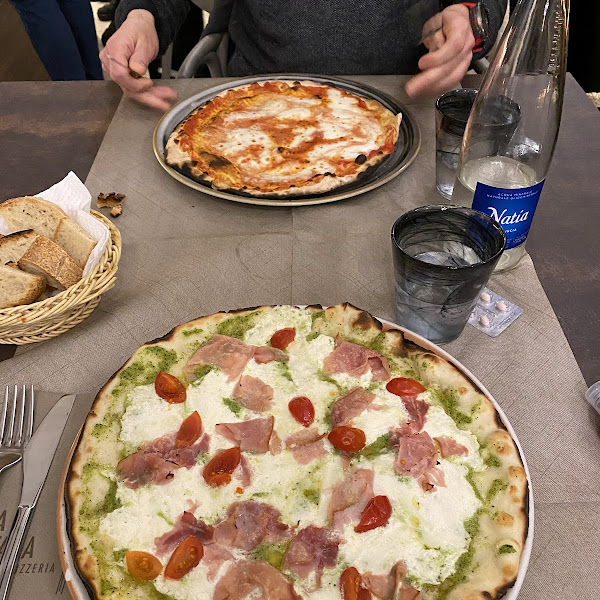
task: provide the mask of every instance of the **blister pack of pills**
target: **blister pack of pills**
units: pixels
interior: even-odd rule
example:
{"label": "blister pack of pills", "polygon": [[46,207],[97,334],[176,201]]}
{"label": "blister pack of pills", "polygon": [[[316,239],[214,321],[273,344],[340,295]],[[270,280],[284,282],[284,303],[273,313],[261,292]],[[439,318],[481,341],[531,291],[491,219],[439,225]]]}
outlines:
{"label": "blister pack of pills", "polygon": [[523,309],[504,298],[487,288],[483,289],[471,314],[468,322],[475,327],[486,334],[491,337],[496,337],[503,331],[518,317],[522,314]]}

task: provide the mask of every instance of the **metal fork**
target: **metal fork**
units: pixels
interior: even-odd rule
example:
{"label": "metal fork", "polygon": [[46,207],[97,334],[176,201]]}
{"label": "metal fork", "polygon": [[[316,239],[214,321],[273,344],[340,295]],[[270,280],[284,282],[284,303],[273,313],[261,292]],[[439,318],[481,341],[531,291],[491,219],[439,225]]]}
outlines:
{"label": "metal fork", "polygon": [[34,387],[22,385],[12,387],[6,385],[4,402],[0,416],[0,473],[20,461],[22,457],[24,448],[31,438],[33,429],[34,407]]}

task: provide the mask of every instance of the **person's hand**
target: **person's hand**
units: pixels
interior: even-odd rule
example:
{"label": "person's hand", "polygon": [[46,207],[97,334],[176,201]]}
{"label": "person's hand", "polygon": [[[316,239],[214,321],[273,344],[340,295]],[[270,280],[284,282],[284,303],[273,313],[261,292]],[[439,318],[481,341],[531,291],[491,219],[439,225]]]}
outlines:
{"label": "person's hand", "polygon": [[130,74],[129,69],[141,75],[146,73],[149,63],[158,55],[159,43],[152,13],[142,9],[137,9],[130,12],[121,27],[110,37],[100,55],[103,68],[109,75],[121,88],[125,95],[153,108],[167,110],[170,106],[170,102],[177,98],[177,93],[169,87],[163,86],[153,86],[152,80],[145,78],[135,78]]}
{"label": "person's hand", "polygon": [[428,20],[423,27],[423,36],[441,27],[438,31],[426,37],[423,41],[429,52],[420,58],[418,65],[422,72],[410,79],[405,86],[407,94],[412,97],[429,95],[437,96],[444,92],[456,87],[466,73],[472,60],[472,50],[475,44],[469,17],[469,9],[463,4],[456,4],[448,7]]}

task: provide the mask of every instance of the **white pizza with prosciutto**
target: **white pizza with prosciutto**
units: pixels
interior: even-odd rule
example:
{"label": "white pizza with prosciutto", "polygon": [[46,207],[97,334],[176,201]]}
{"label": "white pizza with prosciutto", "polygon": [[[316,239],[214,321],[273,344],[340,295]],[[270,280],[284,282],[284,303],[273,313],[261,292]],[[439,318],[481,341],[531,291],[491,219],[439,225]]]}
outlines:
{"label": "white pizza with prosciutto", "polygon": [[527,479],[516,447],[489,400],[450,363],[406,340],[399,331],[385,329],[368,314],[347,304],[329,308],[276,306],[212,315],[177,327],[164,339],[142,346],[100,392],[84,427],[70,467],[67,486],[70,531],[77,568],[97,599],[161,598],[183,600],[341,600],[490,599],[501,597],[515,580],[527,532]]}

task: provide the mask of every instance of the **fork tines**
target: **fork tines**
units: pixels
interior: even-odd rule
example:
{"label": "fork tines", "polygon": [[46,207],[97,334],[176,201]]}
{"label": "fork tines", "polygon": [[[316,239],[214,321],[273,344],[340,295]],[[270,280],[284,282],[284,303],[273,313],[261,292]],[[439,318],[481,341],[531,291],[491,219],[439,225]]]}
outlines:
{"label": "fork tines", "polygon": [[34,397],[34,390],[33,386],[23,386],[6,386],[4,401],[0,418],[0,447],[8,448],[13,447],[17,448],[26,444],[31,437],[33,429]]}

